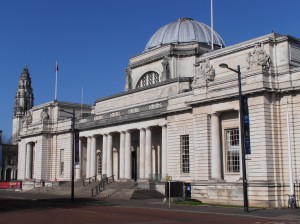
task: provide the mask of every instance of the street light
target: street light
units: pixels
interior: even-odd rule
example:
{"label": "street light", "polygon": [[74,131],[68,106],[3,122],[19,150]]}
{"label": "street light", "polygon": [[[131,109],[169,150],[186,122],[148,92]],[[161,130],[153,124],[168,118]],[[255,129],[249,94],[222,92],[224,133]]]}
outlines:
{"label": "street light", "polygon": [[243,186],[243,190],[244,208],[244,212],[248,212],[248,188],[246,170],[246,161],[245,154],[246,156],[245,148],[245,144],[244,125],[244,106],[242,93],[241,84],[241,78],[240,65],[237,66],[237,70],[230,68],[227,64],[223,63],[218,66],[221,68],[225,68],[234,72],[238,74],[238,78],[239,96],[239,100],[240,120],[240,129],[241,141],[242,161],[242,170]]}
{"label": "street light", "polygon": [[71,125],[72,141],[72,147],[71,145],[72,151],[72,160],[71,164],[72,168],[71,170],[72,174],[71,181],[71,200],[74,201],[74,163],[75,157],[74,148],[75,144],[74,143],[75,127],[75,109],[71,112],[63,110],[64,109],[59,109],[59,111],[64,112],[68,114],[72,115],[71,120]]}

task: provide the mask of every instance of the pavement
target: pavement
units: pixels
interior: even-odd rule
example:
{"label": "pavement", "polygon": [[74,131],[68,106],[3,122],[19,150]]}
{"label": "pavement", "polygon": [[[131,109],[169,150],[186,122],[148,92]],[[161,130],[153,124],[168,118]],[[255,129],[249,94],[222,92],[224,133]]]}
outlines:
{"label": "pavement", "polygon": [[[43,193],[26,192],[4,191],[0,191],[0,216],[2,212],[21,210],[25,206],[27,208],[38,209],[46,203],[48,207],[56,207],[68,205],[72,207],[85,206],[102,206],[120,208],[145,208],[150,211],[156,211],[158,210],[168,212],[172,211],[175,212],[181,212],[199,214],[209,214],[227,216],[250,218],[262,218],[271,221],[266,223],[300,223],[300,209],[276,209],[250,208],[248,212],[245,213],[243,208],[239,207],[229,207],[206,205],[200,205],[196,206],[175,204],[171,204],[169,209],[169,204],[160,199],[136,199],[126,200],[110,199],[88,198],[75,198],[72,202],[70,195],[59,195]],[[261,223],[260,221],[255,223]]]}

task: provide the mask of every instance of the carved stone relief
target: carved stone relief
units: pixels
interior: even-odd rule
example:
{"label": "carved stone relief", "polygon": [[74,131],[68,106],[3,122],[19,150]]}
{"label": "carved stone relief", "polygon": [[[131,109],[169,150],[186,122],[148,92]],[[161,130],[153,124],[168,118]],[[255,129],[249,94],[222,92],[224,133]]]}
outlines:
{"label": "carved stone relief", "polygon": [[262,43],[256,43],[252,52],[249,52],[246,59],[248,63],[248,69],[254,69],[258,66],[261,66],[263,70],[268,70],[271,62],[270,57],[263,48]]}
{"label": "carved stone relief", "polygon": [[162,81],[164,81],[170,78],[170,70],[169,61],[169,57],[165,56],[162,62],[161,63],[163,68],[162,77]]}
{"label": "carved stone relief", "polygon": [[45,106],[42,110],[41,114],[40,115],[41,122],[43,122],[49,119],[48,110],[47,106],[46,108]]}
{"label": "carved stone relief", "polygon": [[28,125],[32,123],[32,115],[30,111],[27,111],[25,117],[23,119],[23,127],[27,127]]}
{"label": "carved stone relief", "polygon": [[132,83],[131,68],[129,67],[127,68],[126,69],[126,78],[125,91],[127,91],[131,89],[132,89]]}
{"label": "carved stone relief", "polygon": [[203,80],[207,82],[211,82],[214,81],[215,75],[215,70],[211,64],[210,66],[210,62],[209,59],[206,59],[201,62],[199,62],[195,64],[196,69],[195,78],[194,76],[193,86],[196,86],[201,84],[201,81],[203,84]]}

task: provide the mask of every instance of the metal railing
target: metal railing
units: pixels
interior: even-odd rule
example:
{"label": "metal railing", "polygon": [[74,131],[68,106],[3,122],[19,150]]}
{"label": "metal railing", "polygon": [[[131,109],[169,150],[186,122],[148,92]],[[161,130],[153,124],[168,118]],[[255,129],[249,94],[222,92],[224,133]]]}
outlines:
{"label": "metal railing", "polygon": [[101,191],[105,190],[105,186],[109,184],[114,182],[114,175],[113,175],[110,177],[106,177],[106,175],[103,175],[103,176],[98,185],[97,185],[91,189],[92,197],[94,197],[98,195]]}
{"label": "metal railing", "polygon": [[83,186],[87,186],[85,185],[90,184],[99,180],[98,179],[97,177],[100,176],[101,179],[100,182],[102,179],[101,175],[96,175],[91,177],[90,177],[83,180],[82,179],[83,185]]}

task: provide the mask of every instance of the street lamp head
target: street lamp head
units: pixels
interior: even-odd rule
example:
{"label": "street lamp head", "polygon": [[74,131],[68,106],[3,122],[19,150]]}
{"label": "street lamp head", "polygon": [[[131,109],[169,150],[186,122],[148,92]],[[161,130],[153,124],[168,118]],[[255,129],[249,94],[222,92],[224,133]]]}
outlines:
{"label": "street lamp head", "polygon": [[228,68],[228,65],[224,63],[222,63],[218,65],[220,66],[218,67],[223,68]]}

